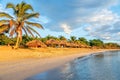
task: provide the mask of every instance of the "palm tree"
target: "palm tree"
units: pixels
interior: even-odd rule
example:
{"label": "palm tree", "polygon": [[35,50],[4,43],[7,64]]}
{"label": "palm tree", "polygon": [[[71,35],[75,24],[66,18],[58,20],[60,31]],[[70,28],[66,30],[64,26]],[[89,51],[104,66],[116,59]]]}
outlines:
{"label": "palm tree", "polygon": [[78,38],[78,41],[84,44],[89,45],[89,43],[86,38],[82,37]]}
{"label": "palm tree", "polygon": [[[0,33],[7,31],[9,31],[10,36],[13,36],[15,32],[17,36],[17,41],[15,47],[16,48],[18,48],[19,44],[22,40],[22,36],[23,32],[21,31],[25,31],[24,32],[27,36],[29,32],[34,38],[33,32],[37,34],[39,37],[40,35],[34,28],[33,30],[33,26],[38,28],[42,28],[43,29],[42,25],[38,23],[27,21],[32,18],[37,18],[39,17],[39,13],[37,13],[33,12],[34,11],[31,5],[29,4],[24,3],[26,2],[22,2],[19,4],[15,5],[11,3],[8,3],[6,6],[6,8],[9,8],[13,9],[14,15],[15,15],[14,17],[10,15],[9,14],[4,12],[0,12],[0,17],[5,17],[5,18],[4,20],[0,20]],[[33,11],[31,13],[30,11],[31,9]]]}
{"label": "palm tree", "polygon": [[75,36],[71,36],[70,38],[71,42],[75,42],[76,41],[76,37]]}
{"label": "palm tree", "polygon": [[59,39],[62,40],[68,40],[63,36],[59,36]]}

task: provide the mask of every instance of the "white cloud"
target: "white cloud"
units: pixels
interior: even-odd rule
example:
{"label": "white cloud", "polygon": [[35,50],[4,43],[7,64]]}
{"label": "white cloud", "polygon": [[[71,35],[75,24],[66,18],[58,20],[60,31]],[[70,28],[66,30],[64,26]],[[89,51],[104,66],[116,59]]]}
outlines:
{"label": "white cloud", "polygon": [[70,34],[72,30],[71,31],[70,26],[65,23],[63,23],[62,22],[61,27],[64,31],[65,33]]}
{"label": "white cloud", "polygon": [[114,13],[111,11],[107,9],[104,9],[100,11],[95,13],[90,17],[86,20],[86,24],[87,23],[91,26],[86,27],[85,30],[87,30],[89,35],[91,36],[105,40],[108,40],[113,39],[114,36],[118,34],[118,33],[114,31],[118,31],[118,28],[116,28],[113,26],[116,22],[120,21],[120,16],[119,16],[115,13]]}
{"label": "white cloud", "polygon": [[104,10],[98,11],[97,12],[93,14],[94,15],[88,18],[90,19],[87,19],[87,22],[94,23],[102,25],[109,24],[114,22],[118,20],[119,16],[111,11],[107,9],[102,9]]}
{"label": "white cloud", "polygon": [[85,28],[86,31],[91,31],[92,29],[90,25],[89,27]]}
{"label": "white cloud", "polygon": [[108,40],[112,39],[111,38],[110,36],[106,36],[104,37],[103,38],[103,39]]}
{"label": "white cloud", "polygon": [[120,32],[116,33],[120,36]]}
{"label": "white cloud", "polygon": [[110,40],[111,38],[111,37],[109,33],[104,33],[106,34],[101,34],[100,37],[105,40]]}

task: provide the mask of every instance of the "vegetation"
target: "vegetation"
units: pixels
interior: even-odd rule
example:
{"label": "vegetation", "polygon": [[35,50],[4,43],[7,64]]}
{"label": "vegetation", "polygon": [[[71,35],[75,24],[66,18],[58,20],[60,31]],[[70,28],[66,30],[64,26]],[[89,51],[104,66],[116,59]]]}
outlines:
{"label": "vegetation", "polygon": [[63,36],[59,36],[59,39],[62,40],[68,40]]}
{"label": "vegetation", "polygon": [[0,21],[0,33],[9,32],[11,38],[15,33],[17,37],[16,40],[17,38],[16,43],[15,49],[16,48],[17,48],[22,40],[22,33],[23,35],[22,29],[27,36],[28,36],[28,33],[32,35],[34,37],[33,33],[32,32],[36,33],[39,37],[41,35],[34,29],[33,28],[34,26],[38,28],[42,28],[43,29],[43,27],[41,25],[41,24],[33,22],[30,22],[29,19],[33,18],[37,18],[39,17],[39,13],[32,12],[34,11],[31,5],[29,4],[24,3],[26,2],[22,2],[19,4],[15,5],[11,3],[8,3],[6,6],[6,8],[11,8],[13,10],[14,16],[12,16],[9,14],[4,12],[0,12],[0,17],[5,18],[1,20]]}
{"label": "vegetation", "polygon": [[[39,47],[41,47],[44,45],[44,46],[46,45],[48,47],[63,47],[61,48],[65,47],[70,48],[70,47],[75,48],[98,48],[113,49],[120,48],[120,45],[116,44],[118,43],[105,43],[99,39],[95,39],[91,40],[88,41],[86,38],[82,37],[77,39],[75,38],[70,39],[70,40],[66,38],[63,36],[56,37],[52,36],[49,35],[43,38],[34,37],[30,36],[23,35],[22,37],[22,41],[20,45],[20,46],[25,47],[26,47],[26,44],[30,44],[31,47],[31,45],[36,46],[34,45],[38,45],[39,42]],[[11,46],[15,45],[16,41],[16,38],[10,38],[7,36],[3,34],[1,34],[0,37],[0,45],[11,45]],[[31,43],[34,42],[34,43],[33,44]],[[41,43],[41,46],[40,45]],[[36,42],[35,44],[36,41],[37,43]]]}
{"label": "vegetation", "polygon": [[104,46],[103,40],[102,42],[100,39],[92,39],[94,40],[90,40],[89,44],[90,42],[90,46],[96,46],[100,48],[103,48]]}
{"label": "vegetation", "polygon": [[86,38],[82,37],[77,39],[79,40],[77,41],[79,41],[83,44],[89,45],[89,43]]}
{"label": "vegetation", "polygon": [[70,38],[70,42],[75,42],[76,41],[76,37],[75,36],[71,36]]}
{"label": "vegetation", "polygon": [[120,45],[119,45],[116,43],[105,43],[104,45],[104,49],[105,48],[111,49],[118,48],[120,47]]}
{"label": "vegetation", "polygon": [[7,35],[0,34],[0,45],[14,45],[15,43],[15,38],[11,38],[11,39],[6,36]]}

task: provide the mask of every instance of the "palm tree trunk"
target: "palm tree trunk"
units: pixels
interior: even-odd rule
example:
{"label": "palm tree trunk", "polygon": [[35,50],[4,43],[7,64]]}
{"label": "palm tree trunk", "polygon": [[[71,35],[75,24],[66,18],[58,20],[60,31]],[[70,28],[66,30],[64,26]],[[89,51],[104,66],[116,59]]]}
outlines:
{"label": "palm tree trunk", "polygon": [[17,41],[15,47],[15,49],[18,48],[19,44],[19,40],[20,40],[19,36],[17,36]]}
{"label": "palm tree trunk", "polygon": [[20,37],[20,32],[18,30],[17,37],[17,41],[15,47],[15,49],[19,47]]}

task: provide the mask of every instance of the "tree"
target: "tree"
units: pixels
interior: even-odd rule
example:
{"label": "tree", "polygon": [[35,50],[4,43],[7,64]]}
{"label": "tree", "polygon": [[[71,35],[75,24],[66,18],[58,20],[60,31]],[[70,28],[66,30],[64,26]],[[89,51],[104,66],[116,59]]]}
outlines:
{"label": "tree", "polygon": [[89,44],[90,42],[90,46],[96,46],[102,48],[104,45],[103,41],[102,41],[99,39],[92,39],[94,40],[90,40]]}
{"label": "tree", "polygon": [[71,36],[70,38],[71,42],[75,42],[76,41],[76,37],[75,36]]}
{"label": "tree", "polygon": [[89,43],[86,38],[82,37],[77,39],[79,40],[77,41],[79,41],[84,44],[89,45]]}
{"label": "tree", "polygon": [[59,39],[62,40],[68,40],[63,36],[59,36]]}
{"label": "tree", "polygon": [[49,35],[45,37],[47,40],[53,39],[58,40],[58,38],[54,36]]}
{"label": "tree", "polygon": [[106,43],[105,42],[104,47],[108,49],[110,48],[111,49],[117,48],[115,49],[119,48],[120,50],[120,45],[119,45],[116,43],[108,42],[110,43]]}
{"label": "tree", "polygon": [[1,34],[0,35],[0,45],[13,45],[14,43],[14,39],[12,37],[11,39],[6,36],[7,35]]}
{"label": "tree", "polygon": [[9,14],[4,12],[0,12],[0,17],[3,17],[7,19],[1,20],[0,21],[0,33],[2,33],[6,31],[9,31],[10,36],[13,36],[16,32],[17,38],[17,39],[16,43],[15,48],[18,48],[19,44],[22,40],[22,34],[23,34],[22,30],[24,31],[27,36],[29,32],[34,38],[33,32],[37,34],[39,37],[40,35],[34,28],[33,30],[33,26],[38,28],[42,28],[43,29],[42,25],[38,23],[32,22],[29,21],[29,19],[33,18],[37,18],[39,17],[39,13],[35,13],[32,11],[34,11],[31,5],[29,4],[24,3],[26,2],[22,2],[19,4],[15,5],[11,3],[8,3],[6,6],[6,8],[10,8],[13,9],[14,15],[14,17],[10,15]]}

